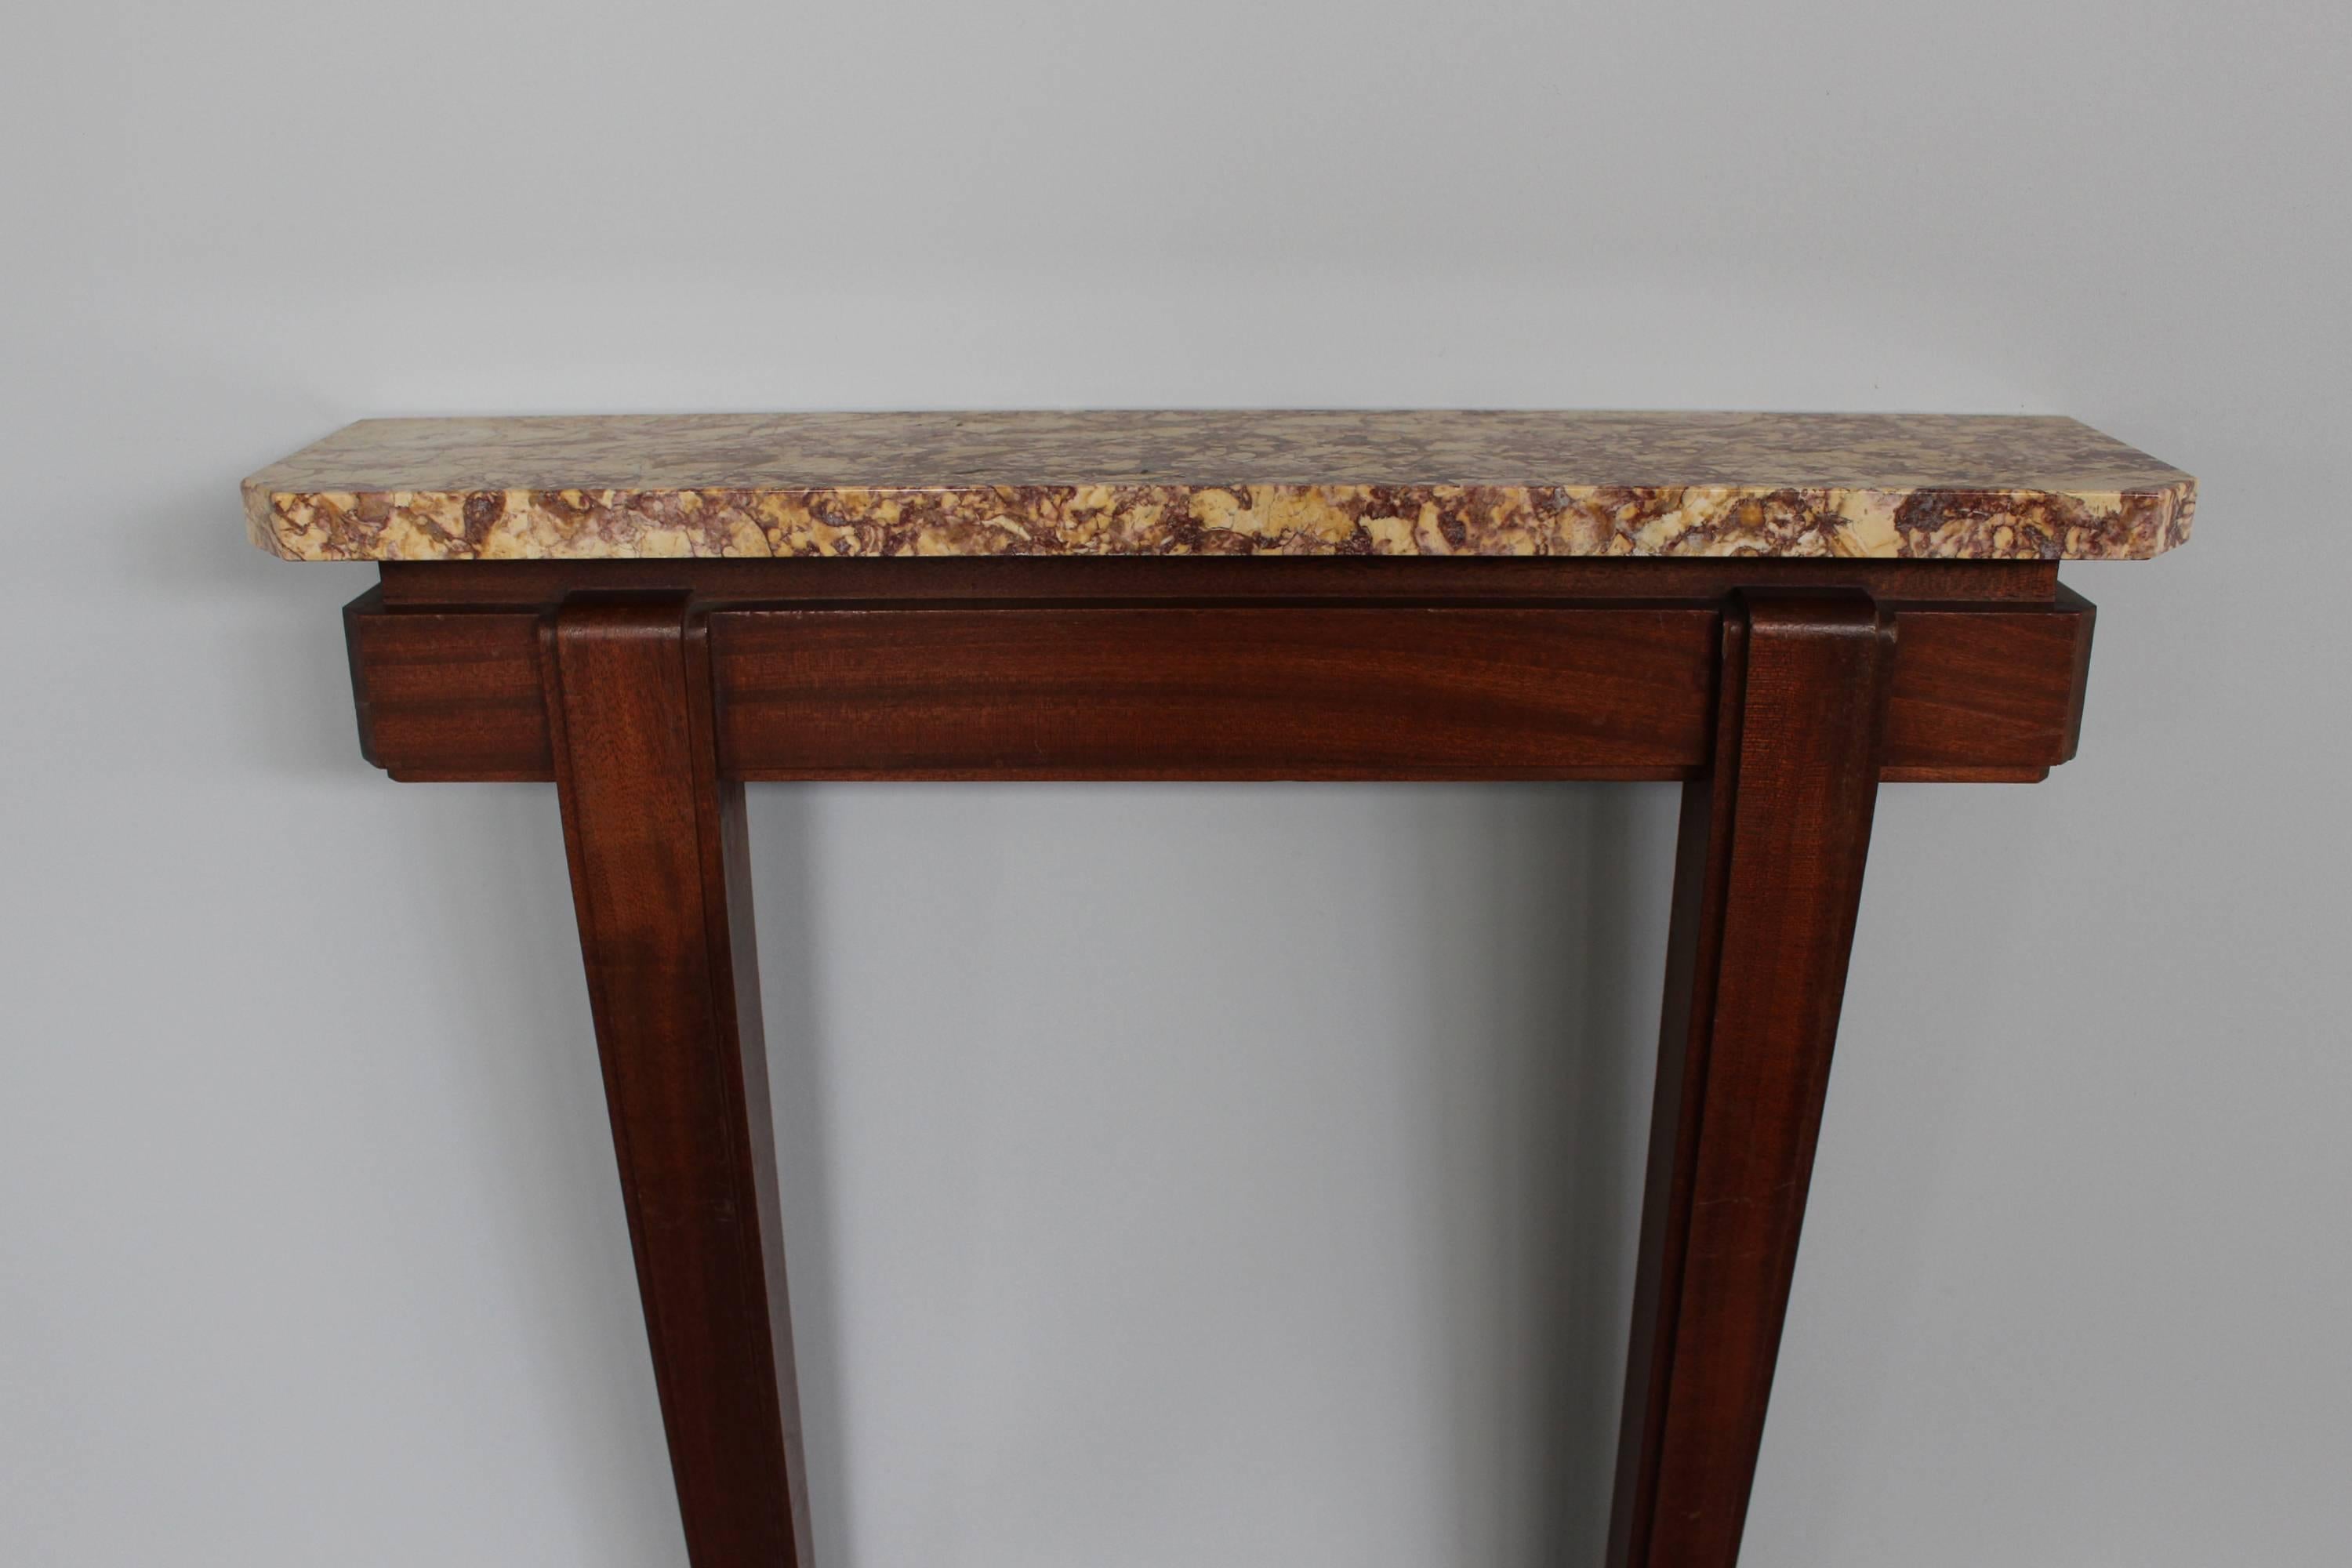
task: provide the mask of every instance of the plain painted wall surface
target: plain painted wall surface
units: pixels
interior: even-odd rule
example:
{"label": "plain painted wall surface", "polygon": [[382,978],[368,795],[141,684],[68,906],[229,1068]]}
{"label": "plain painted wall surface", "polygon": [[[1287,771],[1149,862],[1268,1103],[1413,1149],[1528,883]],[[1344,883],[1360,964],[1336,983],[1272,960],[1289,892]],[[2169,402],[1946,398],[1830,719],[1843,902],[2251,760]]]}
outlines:
{"label": "plain painted wall surface", "polygon": [[[551,790],[390,784],[356,756],[335,610],[370,571],[273,563],[242,541],[236,479],[352,417],[390,413],[895,406],[1372,405],[1882,408],[2072,412],[2202,478],[2198,539],[2170,559],[2067,572],[2103,609],[2082,758],[2037,788],[1893,787],[1883,799],[1835,1083],[1748,1539],[1755,1568],[2338,1564],[2352,1536],[2352,1277],[2346,603],[2352,401],[2352,16],[2339,4],[1984,0],[1968,5],[1384,4],[319,5],[87,2],[13,11],[0,54],[0,1557],[18,1565],[656,1567],[682,1561],[595,1071]],[[765,788],[754,792],[761,930],[820,1542],[826,1568],[1495,1568],[1598,1561],[1662,935],[1671,789],[1667,788]]]}

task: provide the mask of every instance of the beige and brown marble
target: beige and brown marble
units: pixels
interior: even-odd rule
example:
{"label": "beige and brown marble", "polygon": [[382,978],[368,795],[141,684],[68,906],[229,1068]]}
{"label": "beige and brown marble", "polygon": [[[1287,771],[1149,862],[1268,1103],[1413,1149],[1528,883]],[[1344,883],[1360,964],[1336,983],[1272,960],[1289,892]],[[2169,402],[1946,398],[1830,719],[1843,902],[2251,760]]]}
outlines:
{"label": "beige and brown marble", "polygon": [[2074,420],[2056,416],[1467,411],[898,413],[381,419],[358,422],[244,481],[249,533],[262,548],[295,560],[984,554],[1387,554],[1756,555],[2011,559],[2141,558],[2184,542],[2191,527],[2194,479]]}

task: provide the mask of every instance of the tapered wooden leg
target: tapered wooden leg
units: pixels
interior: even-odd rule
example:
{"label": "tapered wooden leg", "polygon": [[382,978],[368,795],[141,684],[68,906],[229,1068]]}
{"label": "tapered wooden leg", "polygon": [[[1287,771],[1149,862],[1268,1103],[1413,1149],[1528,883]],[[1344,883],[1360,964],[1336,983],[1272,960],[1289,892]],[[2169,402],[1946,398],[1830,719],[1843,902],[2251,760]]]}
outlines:
{"label": "tapered wooden leg", "polygon": [[1793,1269],[1850,951],[1876,791],[1893,640],[1889,625],[1861,597],[1745,600],[1726,615],[1719,719],[1711,773],[1685,787],[1670,942],[1670,960],[1610,1554],[1611,1568],[1731,1568],[1738,1555]]}
{"label": "tapered wooden leg", "polygon": [[567,603],[546,627],[543,665],[557,776],[583,948],[627,1215],[689,1557],[696,1568],[810,1568],[808,1528],[743,831],[741,786],[718,778],[707,648],[682,600]]}

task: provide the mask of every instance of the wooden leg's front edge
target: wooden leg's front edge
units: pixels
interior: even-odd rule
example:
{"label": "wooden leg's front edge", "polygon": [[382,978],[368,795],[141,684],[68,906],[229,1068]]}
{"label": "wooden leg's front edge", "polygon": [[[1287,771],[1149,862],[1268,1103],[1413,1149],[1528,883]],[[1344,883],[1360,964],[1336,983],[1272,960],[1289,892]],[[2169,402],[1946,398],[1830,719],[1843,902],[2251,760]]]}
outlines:
{"label": "wooden leg's front edge", "polygon": [[546,622],[541,658],[550,730],[583,955],[632,1242],[689,1558],[695,1568],[810,1568],[809,1529],[750,900],[741,785],[719,776],[708,643],[683,597],[566,602]]}
{"label": "wooden leg's front edge", "polygon": [[1854,926],[1883,752],[1894,646],[1892,623],[1864,596],[1744,597],[1726,611],[1715,758],[1707,774],[1685,785],[1671,931],[1669,965],[1609,1558],[1610,1568],[1731,1568],[1737,1561],[1793,1268]]}

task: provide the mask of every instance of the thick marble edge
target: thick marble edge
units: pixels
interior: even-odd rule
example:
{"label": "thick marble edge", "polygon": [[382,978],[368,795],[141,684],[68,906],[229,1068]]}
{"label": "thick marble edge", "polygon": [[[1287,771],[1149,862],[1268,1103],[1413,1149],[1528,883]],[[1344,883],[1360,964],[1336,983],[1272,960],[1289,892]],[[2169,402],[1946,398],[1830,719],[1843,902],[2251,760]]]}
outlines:
{"label": "thick marble edge", "polygon": [[2186,542],[2194,518],[2195,479],[2073,420],[2054,416],[1175,411],[1086,414],[857,414],[362,421],[245,481],[248,533],[259,547],[293,561],[799,556],[1127,554],[1767,556],[2017,560],[2148,558]]}

